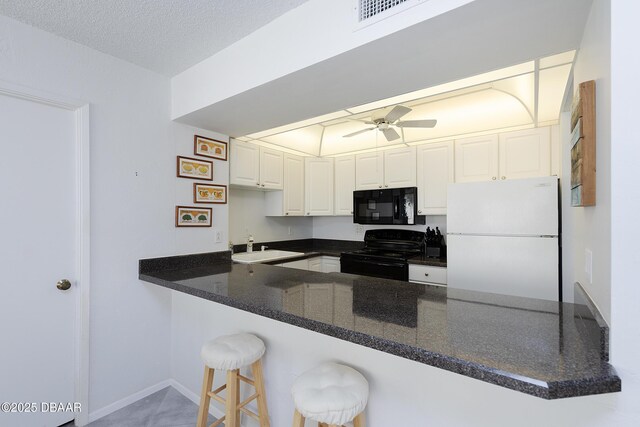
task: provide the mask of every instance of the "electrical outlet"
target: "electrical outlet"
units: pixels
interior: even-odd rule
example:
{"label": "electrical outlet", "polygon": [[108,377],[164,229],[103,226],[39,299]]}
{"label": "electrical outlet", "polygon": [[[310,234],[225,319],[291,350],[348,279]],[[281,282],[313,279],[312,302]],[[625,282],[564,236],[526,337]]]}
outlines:
{"label": "electrical outlet", "polygon": [[222,243],[222,232],[220,231],[216,231],[215,236],[215,242],[218,243]]}
{"label": "electrical outlet", "polygon": [[592,267],[593,269],[592,261],[593,263],[592,255],[592,251],[589,249],[585,249],[585,272],[587,276],[588,281],[591,285],[593,283],[592,276]]}
{"label": "electrical outlet", "polygon": [[292,234],[292,230],[290,226],[288,228],[288,235],[291,236]]}
{"label": "electrical outlet", "polygon": [[364,226],[362,225],[356,225],[356,235],[360,235],[364,234]]}

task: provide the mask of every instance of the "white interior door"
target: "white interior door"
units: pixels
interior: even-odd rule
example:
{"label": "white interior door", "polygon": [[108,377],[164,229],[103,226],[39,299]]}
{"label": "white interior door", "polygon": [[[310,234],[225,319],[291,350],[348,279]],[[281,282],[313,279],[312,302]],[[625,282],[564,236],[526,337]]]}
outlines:
{"label": "white interior door", "polygon": [[[24,413],[24,406],[14,408],[17,412],[0,412],[0,426],[56,426],[74,419],[74,412],[43,412],[42,402],[74,403],[74,383],[75,277],[75,215],[76,209],[75,170],[75,118],[73,112],[34,102],[0,95],[0,197],[3,202],[0,214],[0,257],[3,266],[2,295],[0,299],[0,331],[3,344],[0,353],[0,402],[34,403],[31,413]],[[69,290],[63,291],[56,288],[56,282],[67,278],[72,284]]]}

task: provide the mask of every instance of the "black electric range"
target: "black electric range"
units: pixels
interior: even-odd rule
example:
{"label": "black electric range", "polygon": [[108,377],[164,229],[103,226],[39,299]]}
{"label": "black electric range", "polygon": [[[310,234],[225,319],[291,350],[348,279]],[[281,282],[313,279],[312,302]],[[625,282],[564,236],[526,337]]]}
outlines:
{"label": "black electric range", "polygon": [[408,259],[423,253],[425,246],[425,232],[406,230],[381,229],[377,230],[367,230],[364,237],[365,247],[360,250],[341,253],[341,272],[383,278],[408,281]]}

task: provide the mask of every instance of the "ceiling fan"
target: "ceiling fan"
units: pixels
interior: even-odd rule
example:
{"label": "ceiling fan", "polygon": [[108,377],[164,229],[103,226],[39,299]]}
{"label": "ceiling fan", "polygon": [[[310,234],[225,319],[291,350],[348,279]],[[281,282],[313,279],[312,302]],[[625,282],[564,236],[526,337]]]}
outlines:
{"label": "ceiling fan", "polygon": [[401,105],[397,105],[383,117],[377,117],[374,115],[370,121],[362,121],[366,124],[375,125],[375,126],[342,136],[346,138],[355,136],[365,132],[377,129],[383,133],[387,141],[392,141],[401,137],[392,126],[402,127],[423,128],[434,128],[438,120],[411,120],[401,121],[400,118],[412,111],[412,109]]}

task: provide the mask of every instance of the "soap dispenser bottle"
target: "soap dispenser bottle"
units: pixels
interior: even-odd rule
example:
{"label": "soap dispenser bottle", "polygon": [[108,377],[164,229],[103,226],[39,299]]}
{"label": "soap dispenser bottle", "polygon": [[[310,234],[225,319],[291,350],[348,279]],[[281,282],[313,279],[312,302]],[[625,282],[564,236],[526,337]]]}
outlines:
{"label": "soap dispenser bottle", "polygon": [[249,235],[247,242],[247,248],[246,252],[248,253],[252,253],[253,251],[253,247],[254,239],[252,235]]}

